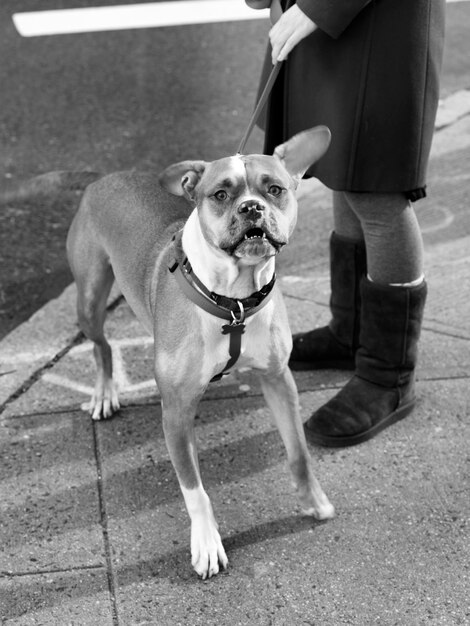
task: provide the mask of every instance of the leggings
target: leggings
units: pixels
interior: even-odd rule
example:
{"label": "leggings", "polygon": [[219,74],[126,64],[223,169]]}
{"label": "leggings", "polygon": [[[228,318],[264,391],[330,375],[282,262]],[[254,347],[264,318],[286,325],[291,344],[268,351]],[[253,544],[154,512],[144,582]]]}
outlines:
{"label": "leggings", "polygon": [[417,218],[409,200],[403,194],[395,193],[380,194],[376,193],[333,192],[334,229],[336,234],[345,238],[357,241],[364,240],[366,248],[368,277],[375,283],[401,285],[420,282],[423,277],[423,241]]}

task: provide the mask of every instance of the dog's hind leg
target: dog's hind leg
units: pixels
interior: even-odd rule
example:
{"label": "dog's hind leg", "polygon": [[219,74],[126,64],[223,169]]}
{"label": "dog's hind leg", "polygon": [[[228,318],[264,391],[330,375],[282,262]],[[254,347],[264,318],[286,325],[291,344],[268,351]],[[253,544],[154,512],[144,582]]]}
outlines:
{"label": "dog's hind leg", "polygon": [[291,371],[287,368],[279,375],[275,376],[271,374],[260,376],[262,388],[266,401],[273,414],[274,418],[287,452],[288,460],[298,497],[304,513],[321,520],[330,518],[334,516],[334,508],[327,498],[314,474],[299,411],[297,390]]}
{"label": "dog's hind leg", "polygon": [[104,324],[106,316],[107,301],[114,279],[113,272],[108,260],[101,251],[94,249],[89,245],[80,245],[80,255],[74,254],[74,248],[70,244],[71,238],[69,238],[68,247],[69,261],[74,275],[77,288],[77,310],[79,324],[86,337],[94,343],[93,349],[97,372],[95,387],[90,403],[86,403],[81,407],[90,413],[92,419],[97,420],[110,417],[113,413],[119,409],[119,400],[116,386],[113,379],[112,352],[111,347],[104,334]]}

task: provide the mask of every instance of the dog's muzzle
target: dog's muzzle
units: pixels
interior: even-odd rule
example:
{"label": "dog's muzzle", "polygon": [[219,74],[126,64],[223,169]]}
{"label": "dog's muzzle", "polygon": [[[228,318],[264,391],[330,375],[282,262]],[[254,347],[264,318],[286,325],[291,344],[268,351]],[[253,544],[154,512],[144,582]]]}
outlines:
{"label": "dog's muzzle", "polygon": [[271,256],[278,253],[282,247],[286,244],[286,241],[282,241],[273,236],[264,224],[257,220],[259,225],[247,226],[242,231],[238,238],[229,244],[220,247],[231,255],[242,256]]}

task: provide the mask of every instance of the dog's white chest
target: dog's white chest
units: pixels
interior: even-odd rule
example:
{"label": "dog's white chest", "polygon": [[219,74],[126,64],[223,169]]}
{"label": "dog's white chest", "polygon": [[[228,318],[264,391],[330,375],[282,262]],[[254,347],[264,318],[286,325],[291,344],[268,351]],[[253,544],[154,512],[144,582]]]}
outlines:
{"label": "dog's white chest", "polygon": [[[254,315],[246,319],[241,339],[240,351],[239,356],[233,368],[248,367],[263,370],[267,370],[271,364],[273,348],[272,342],[273,338],[271,329],[274,306],[271,302]],[[230,359],[230,342],[235,341],[231,336],[231,332],[223,334],[223,327],[226,323],[202,311],[198,311],[204,343],[201,372],[203,377],[212,376],[215,368],[218,373],[223,370]]]}

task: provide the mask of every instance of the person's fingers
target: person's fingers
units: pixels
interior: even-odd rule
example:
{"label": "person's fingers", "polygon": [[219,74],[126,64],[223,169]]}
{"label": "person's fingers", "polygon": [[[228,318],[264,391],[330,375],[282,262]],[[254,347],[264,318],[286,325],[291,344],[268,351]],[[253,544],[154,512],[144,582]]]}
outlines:
{"label": "person's fingers", "polygon": [[284,61],[293,49],[301,39],[295,33],[290,36],[282,47],[281,47],[277,57],[277,61]]}
{"label": "person's fingers", "polygon": [[287,24],[281,20],[274,25],[270,31],[269,35],[271,43],[272,49],[272,58],[273,64],[277,62],[279,55],[286,45],[291,35],[291,31],[288,24]]}
{"label": "person's fingers", "polygon": [[290,52],[300,41],[311,33],[316,29],[315,23],[299,10],[297,5],[293,5],[271,28],[269,35],[272,48],[272,63],[285,60]]}
{"label": "person's fingers", "polygon": [[278,61],[282,61],[286,59],[288,55],[291,51],[303,37],[299,33],[295,32],[288,33],[284,32],[277,36],[270,37],[272,49],[272,61],[274,65]]}

